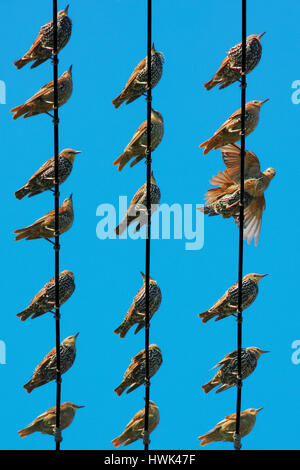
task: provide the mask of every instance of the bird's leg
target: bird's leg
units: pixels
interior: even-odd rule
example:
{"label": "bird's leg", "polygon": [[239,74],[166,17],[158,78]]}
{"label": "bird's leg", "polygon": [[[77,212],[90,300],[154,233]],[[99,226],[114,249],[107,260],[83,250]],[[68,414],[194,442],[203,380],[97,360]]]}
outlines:
{"label": "bird's leg", "polygon": [[54,242],[48,238],[45,238],[45,240],[47,240],[49,242],[53,245],[56,243]]}
{"label": "bird's leg", "polygon": [[61,429],[56,427],[55,428],[54,434],[55,440],[55,442],[58,443],[62,442],[63,438],[62,437]]}

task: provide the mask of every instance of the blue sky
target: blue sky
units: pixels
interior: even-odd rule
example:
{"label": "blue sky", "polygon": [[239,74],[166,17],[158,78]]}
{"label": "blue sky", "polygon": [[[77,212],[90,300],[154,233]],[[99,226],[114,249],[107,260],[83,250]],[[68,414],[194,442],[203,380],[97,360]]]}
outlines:
{"label": "blue sky", "polygon": [[[134,67],[146,54],[146,0],[89,0],[87,7],[71,1],[69,13],[73,21],[73,38],[60,55],[60,74],[73,63],[74,92],[70,100],[60,111],[60,149],[68,147],[84,151],[77,157],[72,175],[61,188],[61,200],[73,193],[75,220],[72,229],[61,237],[61,269],[71,269],[76,275],[76,292],[62,308],[61,339],[79,331],[76,364],[63,376],[61,400],[87,406],[78,412],[72,425],[63,434],[63,449],[113,449],[110,441],[120,434],[135,412],[143,407],[144,387],[119,398],[112,390],[120,383],[131,358],[144,347],[144,331],[134,336],[132,330],[123,341],[112,332],[120,323],[141,283],[140,271],[144,270],[145,244],[143,240],[100,240],[96,237],[97,207],[105,202],[117,206],[119,194],[131,197],[146,179],[146,167],[143,163],[119,173],[112,165],[146,116],[146,103],[143,98],[116,111],[111,102],[121,90]],[[261,64],[248,76],[247,100],[271,98],[262,110],[258,128],[247,138],[246,148],[257,153],[263,169],[272,166],[278,171],[266,194],[267,205],[258,247],[245,245],[244,272],[270,273],[261,281],[258,299],[245,313],[243,327],[243,346],[259,346],[272,352],[260,359],[257,369],[244,383],[241,409],[264,407],[251,434],[243,440],[243,449],[299,449],[299,366],[292,363],[292,342],[300,338],[298,301],[299,225],[296,220],[298,191],[295,175],[298,171],[299,107],[291,102],[292,83],[300,78],[297,58],[299,50],[298,18],[300,6],[296,0],[283,4],[277,0],[261,9],[261,1],[251,0],[248,10],[248,34],[265,32]],[[14,242],[13,230],[31,223],[53,207],[53,196],[48,192],[29,200],[16,201],[14,194],[53,152],[53,130],[50,118],[43,116],[13,121],[9,110],[25,101],[53,77],[50,61],[31,71],[28,66],[18,72],[13,64],[30,46],[41,26],[52,17],[52,1],[6,2],[2,3],[2,35],[9,39],[3,49],[0,78],[7,86],[6,105],[0,105],[1,133],[3,216],[1,235],[2,267],[2,306],[0,338],[6,345],[7,364],[1,366],[1,423],[6,432],[1,435],[1,449],[53,449],[52,437],[36,434],[21,440],[16,432],[55,403],[55,382],[27,394],[22,388],[39,362],[55,344],[55,325],[51,313],[22,324],[16,316],[54,273],[54,251],[44,240]],[[205,237],[203,250],[187,252],[184,240],[153,240],[151,247],[151,274],[159,283],[164,297],[151,325],[150,339],[161,347],[164,363],[151,382],[151,399],[159,406],[161,422],[151,437],[151,449],[199,449],[198,438],[236,408],[236,389],[206,396],[200,387],[213,376],[209,369],[236,347],[236,322],[231,318],[203,325],[197,315],[211,306],[237,279],[238,231],[233,222],[216,217],[205,220]],[[153,94],[153,107],[163,114],[165,125],[164,139],[153,155],[153,169],[165,204],[201,204],[212,174],[224,169],[219,150],[204,156],[199,147],[240,105],[240,87],[236,84],[222,91],[215,89],[207,93],[202,84],[211,78],[229,48],[241,40],[240,2],[164,0],[153,0],[153,37],[156,47],[165,55],[164,76]],[[232,445],[217,443],[203,449],[231,449]],[[126,449],[142,449],[141,440]],[[66,7],[66,2],[59,1],[59,9]]]}

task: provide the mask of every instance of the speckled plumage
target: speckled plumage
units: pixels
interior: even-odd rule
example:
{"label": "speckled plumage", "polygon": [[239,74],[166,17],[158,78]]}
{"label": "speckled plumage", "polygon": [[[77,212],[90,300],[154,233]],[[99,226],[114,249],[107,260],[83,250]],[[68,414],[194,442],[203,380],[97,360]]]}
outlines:
{"label": "speckled plumage", "polygon": [[[233,414],[227,416],[220,422],[211,430],[206,433],[197,439],[201,441],[199,445],[203,446],[213,442],[233,442],[236,429],[236,413],[231,413]],[[249,434],[255,425],[257,413],[263,409],[261,408],[258,409],[250,408],[240,413],[240,436],[244,437]]]}
{"label": "speckled plumage", "polygon": [[[147,182],[142,186],[141,186],[135,194],[121,223],[115,228],[115,233],[120,236],[125,231],[128,226],[137,221],[137,225],[134,232],[135,233],[140,230],[143,225],[147,224]],[[161,193],[159,188],[156,183],[153,173],[151,176],[150,189],[150,193],[151,215],[157,210],[161,197]]]}
{"label": "speckled plumage", "polygon": [[[215,133],[212,137],[201,144],[199,148],[204,148],[203,153],[206,154],[213,149],[217,149],[231,143],[235,143],[241,139],[241,118],[242,114],[240,108],[231,115]],[[259,121],[259,117],[261,106],[269,99],[262,101],[254,100],[246,104],[245,113],[245,134],[246,136],[254,131]]]}
{"label": "speckled plumage", "polygon": [[[39,432],[43,434],[54,435],[56,428],[56,406],[54,406],[45,412],[37,417],[30,425],[23,429],[17,432],[21,438],[25,437],[35,432]],[[76,410],[85,407],[76,405],[70,402],[66,402],[61,405],[60,410],[60,429],[63,430],[67,428],[72,422],[75,416]]]}
{"label": "speckled plumage", "polygon": [[[138,412],[137,412],[125,428],[124,432],[119,436],[111,441],[114,445],[114,447],[118,447],[122,444],[126,446],[138,440],[139,439],[143,439],[144,435],[145,419],[145,408],[143,408]],[[159,412],[158,408],[153,401],[149,400],[149,410],[148,427],[149,433],[152,433],[159,423]]]}
{"label": "speckled plumage", "polygon": [[[147,120],[145,120],[140,126],[129,143],[126,147],[123,153],[113,163],[113,165],[118,165],[118,170],[121,171],[126,164],[133,158],[137,157],[131,162],[130,167],[132,167],[146,157],[147,143]],[[152,109],[151,114],[151,150],[154,151],[161,141],[163,137],[164,131],[163,116],[157,111]]]}
{"label": "speckled plumage", "polygon": [[[55,277],[48,281],[45,285],[36,295],[32,300],[27,308],[21,312],[16,315],[20,317],[21,321],[24,321],[32,315],[32,319],[42,315],[52,310],[55,306]],[[74,275],[70,270],[65,270],[60,273],[59,278],[59,292],[60,306],[64,303],[70,298],[73,293],[75,289]]]}
{"label": "speckled plumage", "polygon": [[[232,387],[237,384],[238,358],[238,351],[236,350],[224,356],[226,357],[218,363],[215,367],[221,367],[212,379],[206,384],[202,386],[205,393],[209,392],[215,387],[220,386],[215,393],[219,393]],[[246,379],[256,368],[258,360],[262,354],[270,351],[264,351],[256,347],[242,348],[241,362],[242,366],[242,380]]]}
{"label": "speckled plumage", "polygon": [[[146,288],[145,284],[146,280],[146,276],[141,272],[143,279],[143,285],[136,295],[133,301],[131,306],[128,311],[122,324],[114,331],[116,334],[120,334],[120,338],[124,338],[129,330],[134,324],[138,324],[138,325],[135,331],[135,334],[142,329],[145,325],[146,299]],[[162,296],[161,295],[161,291],[155,280],[150,277],[149,296],[149,308],[150,320],[158,309],[161,303]]]}
{"label": "speckled plumage", "polygon": [[[57,378],[57,373],[56,366],[57,362],[56,347],[54,347],[45,357],[41,362],[35,369],[32,376],[31,380],[22,387],[29,393],[30,393],[36,388],[46,384]],[[68,337],[60,344],[60,370],[62,375],[68,371],[74,363],[76,355],[76,340],[79,333],[76,334],[76,335]]]}
{"label": "speckled plumage", "polygon": [[[117,109],[125,101],[127,105],[132,102],[147,92],[148,82],[148,58],[146,57],[140,62],[134,70],[127,83],[124,89],[118,97],[113,100],[113,104]],[[163,70],[163,65],[164,59],[162,53],[156,51],[153,43],[151,51],[151,87],[152,89],[157,85],[161,78]]]}
{"label": "speckled plumage", "polygon": [[[227,56],[223,61],[219,69],[211,80],[204,84],[204,87],[208,90],[212,89],[215,86],[220,85],[218,89],[222,89],[241,79],[242,69],[242,41],[229,50]],[[246,42],[246,74],[249,74],[258,64],[261,58],[262,52],[262,46],[260,40],[265,33],[259,34],[261,35],[254,34],[247,37]]]}
{"label": "speckled plumage", "polygon": [[[114,390],[120,397],[124,391],[128,388],[126,393],[130,393],[141,385],[145,383],[146,363],[146,357],[145,348],[137,354],[137,355],[133,357],[131,363],[125,373],[122,383]],[[149,372],[150,378],[155,374],[160,367],[163,361],[161,352],[159,347],[152,343],[149,347]]]}
{"label": "speckled plumage", "polygon": [[[238,307],[238,282],[235,282],[226,292],[210,309],[198,315],[204,324],[205,323],[216,316],[215,321],[218,321],[229,316],[237,313]],[[267,275],[260,275],[255,273],[251,273],[244,276],[242,283],[242,309],[244,310],[250,306],[255,300],[257,296],[258,292],[258,284],[261,279]]]}
{"label": "speckled plumage", "polygon": [[[53,20],[51,20],[46,25],[42,26],[38,35],[32,46],[25,55],[13,64],[19,69],[20,69],[30,62],[35,61],[31,66],[31,68],[35,68],[52,57],[53,45]],[[72,21],[67,15],[69,6],[67,6],[65,10],[58,11],[57,28],[57,37],[58,53],[66,46],[71,36],[72,28]]]}
{"label": "speckled plumage", "polygon": [[[45,162],[33,176],[29,180],[24,186],[15,193],[16,198],[20,200],[26,196],[31,197],[41,193],[54,187],[55,173],[55,164],[54,157]],[[64,183],[71,173],[75,156],[76,155],[82,152],[71,149],[64,149],[59,156],[58,162],[59,184]]]}
{"label": "speckled plumage", "polygon": [[[13,117],[14,121],[23,115],[26,118],[44,113],[48,113],[53,110],[54,104],[54,82],[52,81],[44,86],[34,95],[23,104],[11,109],[11,112],[14,113]],[[72,74],[72,65],[68,71],[64,72],[62,76],[58,78],[58,105],[59,107],[63,105],[68,101],[72,94],[73,87]]]}
{"label": "speckled plumage", "polygon": [[[49,239],[55,237],[55,210],[52,210],[41,218],[31,225],[22,229],[15,230],[14,234],[17,234],[14,240],[18,241],[22,239],[31,240],[42,238]],[[70,197],[64,200],[63,204],[59,208],[59,236],[65,232],[71,228],[73,223],[74,217],[72,195]]]}

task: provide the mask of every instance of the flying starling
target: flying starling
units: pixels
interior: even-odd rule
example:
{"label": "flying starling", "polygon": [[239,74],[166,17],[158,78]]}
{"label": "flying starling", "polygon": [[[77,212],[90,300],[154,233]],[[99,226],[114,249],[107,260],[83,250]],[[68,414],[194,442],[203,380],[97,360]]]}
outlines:
{"label": "flying starling", "polygon": [[[36,388],[46,384],[57,378],[57,362],[56,347],[54,347],[45,357],[41,362],[35,369],[32,377],[30,381],[24,385],[24,389],[29,393],[30,393]],[[76,340],[79,333],[75,334],[77,335],[67,337],[60,345],[60,370],[62,375],[68,371],[74,363],[76,355]]]}
{"label": "flying starling", "polygon": [[[145,407],[138,412],[134,416],[125,428],[124,432],[119,436],[111,441],[114,445],[114,447],[118,447],[122,444],[126,446],[138,440],[144,438],[144,430],[145,422],[144,424],[145,412]],[[150,400],[149,403],[149,410],[148,429],[149,433],[152,433],[159,423],[159,412],[158,408],[154,402]]]}
{"label": "flying starling", "polygon": [[[208,310],[198,315],[202,318],[202,322],[205,323],[216,316],[215,321],[218,321],[231,315],[236,315],[238,308],[238,281],[235,284],[231,286],[219,300]],[[250,306],[255,300],[257,296],[258,292],[258,284],[261,279],[268,275],[266,274],[262,275],[254,273],[251,273],[244,276],[242,283],[242,309],[244,310]]]}
{"label": "flying starling", "polygon": [[[14,121],[23,115],[25,119],[26,118],[40,114],[45,113],[49,113],[54,107],[54,83],[55,82],[51,81],[40,89],[35,95],[24,103],[24,104],[11,109],[11,112],[15,113],[13,116]],[[69,99],[72,93],[73,86],[72,75],[72,65],[68,71],[64,72],[62,76],[58,80],[58,105],[59,107],[65,104]]]}
{"label": "flying starling", "polygon": [[[52,311],[53,308],[55,308],[55,277],[48,281],[45,285],[36,295],[32,300],[27,308],[21,312],[16,315],[20,317],[21,321],[24,321],[32,315],[32,319],[36,318],[48,312]],[[64,303],[70,298],[73,293],[75,289],[74,274],[68,270],[64,270],[59,275],[59,294],[60,306]]]}
{"label": "flying starling", "polygon": [[[113,333],[120,334],[120,338],[124,338],[129,330],[134,324],[138,324],[138,325],[135,331],[135,334],[139,332],[145,325],[146,305],[146,276],[141,272],[143,280],[143,285],[138,292],[135,297],[127,313],[123,322]],[[162,296],[161,295],[161,291],[155,280],[150,277],[149,282],[150,285],[149,290],[149,308],[150,320],[158,309],[161,303]]]}
{"label": "flying starling", "polygon": [[[203,154],[206,154],[213,149],[217,149],[228,144],[238,142],[241,138],[241,108],[240,108],[230,116],[227,120],[215,133],[211,138],[201,144],[199,148],[204,148]],[[259,114],[261,106],[269,100],[267,99],[263,101],[256,100],[246,103],[245,122],[245,134],[246,136],[255,130],[259,120]]]}
{"label": "flying starling", "polygon": [[[238,364],[238,351],[236,350],[225,356],[214,368],[222,366],[213,378],[206,384],[202,386],[205,393],[209,392],[215,387],[220,385],[216,392],[219,393],[232,387],[237,384]],[[246,379],[256,368],[258,359],[260,358],[261,354],[269,352],[256,347],[242,348],[241,364],[242,362],[242,380]]]}
{"label": "flying starling", "polygon": [[[31,47],[25,55],[13,64],[19,69],[20,69],[30,62],[35,61],[31,66],[31,68],[35,68],[52,57],[54,44],[53,37],[53,19],[46,24],[47,25],[42,26],[38,35]],[[72,29],[72,22],[68,16],[68,12],[69,4],[65,9],[58,12],[57,19],[57,37],[58,53],[66,46],[70,38]]]}
{"label": "flying starling", "polygon": [[[204,84],[204,86],[208,91],[219,84],[219,89],[222,89],[241,79],[242,73],[242,42],[229,49],[227,57],[223,61],[219,69],[211,80]],[[254,34],[247,37],[246,42],[246,74],[250,73],[258,64],[261,58],[262,52],[262,47],[260,41],[261,38],[266,32],[258,35]]]}
{"label": "flying starling", "polygon": [[[18,234],[14,240],[17,241],[23,239],[30,240],[42,238],[49,240],[49,238],[53,238],[55,235],[55,210],[52,210],[45,215],[39,219],[33,224],[25,228],[16,230],[14,233]],[[73,208],[72,193],[69,198],[65,199],[63,203],[59,209],[59,236],[65,232],[70,229],[73,223],[74,217]]]}
{"label": "flying starling", "polygon": [[[115,233],[120,236],[125,231],[128,226],[135,222],[138,222],[134,232],[135,233],[140,230],[143,225],[147,224],[147,181],[135,194],[121,223],[115,228]],[[154,177],[152,172],[150,183],[150,193],[151,215],[157,210],[161,197],[160,189],[157,185]]]}
{"label": "flying starling", "polygon": [[[34,175],[29,180],[24,186],[15,193],[16,198],[20,200],[21,199],[28,195],[31,197],[41,193],[54,187],[55,175],[55,162],[53,157],[44,163]],[[65,149],[60,153],[58,161],[59,184],[64,183],[71,173],[75,156],[82,152],[71,149]]]}
{"label": "flying starling", "polygon": [[[54,406],[36,418],[32,423],[32,424],[23,429],[17,432],[21,438],[25,437],[35,432],[39,432],[43,434],[54,435],[56,428],[56,406]],[[72,422],[74,418],[77,409],[85,407],[76,405],[70,402],[66,402],[61,405],[60,410],[60,429],[63,430],[67,428]]]}
{"label": "flying starling", "polygon": [[[269,168],[261,172],[260,162],[256,155],[252,152],[245,150],[245,157],[244,162],[245,170],[244,174],[246,183],[251,179],[256,179],[257,183],[255,189],[255,196],[252,202],[245,207],[244,228],[244,239],[248,238],[248,244],[254,238],[256,246],[258,244],[262,222],[262,215],[266,205],[264,193],[268,187],[276,172],[273,168]],[[222,172],[220,170],[209,183],[220,187],[208,189],[206,196],[210,203],[212,203],[223,194],[234,184],[240,184],[240,167],[241,155],[240,157],[241,148],[236,144],[231,144],[221,148],[223,160],[226,166],[226,170]],[[234,216],[235,221],[239,226],[239,210]]]}
{"label": "flying starling", "polygon": [[[147,144],[147,120],[145,120],[140,126],[127,146],[124,151],[123,154],[114,161],[113,164],[118,166],[119,171],[121,171],[128,161],[134,157],[137,157],[131,162],[130,167],[132,167],[142,160],[144,158],[146,158]],[[164,132],[163,117],[159,112],[152,109],[151,114],[151,150],[154,151],[161,141],[163,137]]]}
{"label": "flying starling", "polygon": [[[129,387],[126,393],[130,393],[141,385],[145,383],[146,365],[146,357],[145,348],[136,355],[136,356],[132,358],[131,363],[125,373],[122,383],[114,390],[120,397],[124,391]],[[162,363],[162,356],[160,348],[157,345],[153,344],[149,346],[149,374],[150,378],[155,374],[160,367]]]}
{"label": "flying starling", "polygon": [[[206,205],[196,209],[208,215],[213,216],[220,215],[224,218],[234,217],[238,215],[240,211],[240,185],[232,182],[226,187],[219,188],[218,197],[215,193],[212,199],[209,194],[207,197]],[[247,208],[254,200],[257,193],[257,187],[258,183],[257,179],[248,179],[244,185],[244,208]]]}
{"label": "flying starling", "polygon": [[[148,65],[147,67],[148,58],[146,57],[140,62],[134,70],[129,79],[125,87],[119,96],[112,101],[113,105],[117,108],[124,102],[128,104],[134,101],[138,98],[143,95],[147,92],[148,84]],[[164,61],[163,54],[155,50],[154,43],[151,49],[151,87],[152,89],[157,85],[161,78],[163,70],[163,63]]]}
{"label": "flying starling", "polygon": [[[199,445],[203,446],[213,442],[233,442],[236,429],[236,413],[227,416],[220,422],[211,430],[206,433],[197,439],[201,441]],[[240,413],[240,433],[241,437],[244,437],[250,433],[254,426],[256,421],[256,414],[264,408],[254,409],[255,408],[250,408]]]}

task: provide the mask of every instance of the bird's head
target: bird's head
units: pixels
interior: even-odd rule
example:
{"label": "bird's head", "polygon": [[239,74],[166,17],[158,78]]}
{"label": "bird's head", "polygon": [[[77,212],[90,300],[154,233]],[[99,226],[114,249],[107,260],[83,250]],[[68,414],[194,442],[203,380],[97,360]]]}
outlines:
{"label": "bird's head", "polygon": [[[150,284],[157,284],[157,282],[150,276],[149,275],[149,280]],[[146,276],[143,272],[139,272],[141,273],[144,285],[146,284]]]}
{"label": "bird's head", "polygon": [[64,345],[72,348],[75,349],[76,340],[79,334],[78,332],[76,335],[70,336],[64,339],[63,343]]}
{"label": "bird's head", "polygon": [[69,208],[73,208],[73,206],[72,193],[69,197],[64,200],[62,205],[66,208],[66,207]]}
{"label": "bird's head", "polygon": [[275,169],[271,168],[266,169],[263,173],[269,180],[273,179],[276,174],[276,173]]}
{"label": "bird's head", "polygon": [[267,350],[263,350],[257,347],[248,347],[247,349],[251,351],[256,357],[257,359],[260,358],[261,355],[266,353],[271,352]]}
{"label": "bird's head", "polygon": [[67,276],[71,277],[74,282],[75,278],[73,272],[69,270],[65,270],[59,275]]}
{"label": "bird's head", "polygon": [[155,344],[151,344],[149,347],[150,350],[154,350],[161,354],[161,351],[159,347]]}
{"label": "bird's head", "polygon": [[256,283],[260,283],[258,282],[264,277],[268,275],[269,274],[265,274],[261,275],[256,273],[251,273],[246,276],[245,277],[245,278],[255,281]]}
{"label": "bird's head", "polygon": [[258,100],[255,100],[248,102],[246,107],[252,109],[256,109],[260,110],[261,106],[268,101],[270,100],[268,99],[262,101]]}
{"label": "bird's head", "polygon": [[258,409],[252,408],[248,408],[250,409],[245,410],[246,413],[253,416],[256,416],[260,410],[261,411],[264,408],[262,407]]}
{"label": "bird's head", "polygon": [[156,110],[152,109],[151,112],[151,121],[156,122],[163,122],[163,118],[160,112]]}
{"label": "bird's head", "polygon": [[72,79],[72,64],[69,69],[63,73],[63,76],[62,74],[61,78],[68,79]]}
{"label": "bird's head", "polygon": [[152,170],[150,180],[151,185],[152,184],[156,184],[156,181]]}
{"label": "bird's head", "polygon": [[58,17],[67,16],[68,14],[69,5],[67,5],[67,7],[65,9],[58,12]]}
{"label": "bird's head", "polygon": [[86,406],[80,406],[75,404],[71,402],[69,402],[65,403],[69,405],[69,407],[70,407],[74,410],[81,409],[79,408],[83,408]]}
{"label": "bird's head", "polygon": [[71,149],[65,149],[61,152],[60,156],[65,158],[69,160],[73,163],[74,160],[76,155],[82,153],[82,151],[78,151]]}

